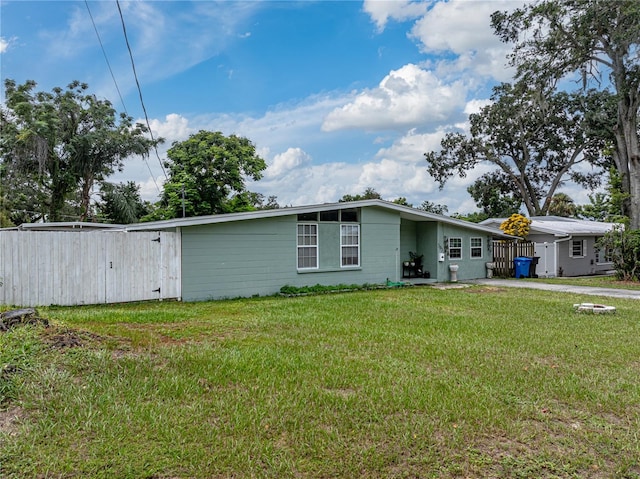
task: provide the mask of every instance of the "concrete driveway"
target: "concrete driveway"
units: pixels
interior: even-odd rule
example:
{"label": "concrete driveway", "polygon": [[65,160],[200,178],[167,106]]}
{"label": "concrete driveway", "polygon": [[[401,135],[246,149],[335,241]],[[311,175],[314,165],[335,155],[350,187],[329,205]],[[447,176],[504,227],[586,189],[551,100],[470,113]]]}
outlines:
{"label": "concrete driveway", "polygon": [[526,288],[562,292],[615,298],[640,299],[640,290],[628,290],[608,288],[579,286],[558,284],[551,284],[527,281],[515,279],[495,279],[482,279],[471,281],[469,283],[506,287]]}

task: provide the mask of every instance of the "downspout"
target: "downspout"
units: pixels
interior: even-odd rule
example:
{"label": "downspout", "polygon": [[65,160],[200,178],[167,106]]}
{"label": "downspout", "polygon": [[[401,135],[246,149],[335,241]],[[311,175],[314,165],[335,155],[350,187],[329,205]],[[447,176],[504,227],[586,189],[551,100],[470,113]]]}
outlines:
{"label": "downspout", "polygon": [[561,242],[569,241],[571,240],[573,236],[569,235],[568,237],[564,238],[554,241],[554,260],[556,268],[556,275],[558,271],[558,259],[559,257],[558,252],[558,248],[557,244]]}
{"label": "downspout", "polygon": [[395,251],[396,261],[396,276],[395,281],[398,282],[400,273],[399,272],[401,265],[400,266],[399,253],[399,248],[397,247]]}

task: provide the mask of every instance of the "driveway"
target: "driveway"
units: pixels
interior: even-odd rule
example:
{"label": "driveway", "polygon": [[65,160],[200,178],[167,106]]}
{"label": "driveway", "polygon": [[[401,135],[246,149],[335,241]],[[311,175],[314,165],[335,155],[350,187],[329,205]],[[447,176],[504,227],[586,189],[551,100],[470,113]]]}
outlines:
{"label": "driveway", "polygon": [[479,284],[495,286],[523,288],[535,289],[570,293],[617,298],[636,299],[640,300],[640,290],[628,290],[607,288],[557,284],[551,284],[518,280],[519,279],[478,279],[480,280],[469,281],[474,284]]}

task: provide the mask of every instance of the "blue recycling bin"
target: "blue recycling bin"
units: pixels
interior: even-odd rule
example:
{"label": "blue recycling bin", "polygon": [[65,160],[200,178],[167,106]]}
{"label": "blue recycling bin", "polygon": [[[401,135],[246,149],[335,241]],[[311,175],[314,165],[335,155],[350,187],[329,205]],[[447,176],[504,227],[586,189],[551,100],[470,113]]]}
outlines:
{"label": "blue recycling bin", "polygon": [[532,258],[528,257],[514,257],[515,275],[516,278],[526,278],[530,277],[530,267],[531,269]]}

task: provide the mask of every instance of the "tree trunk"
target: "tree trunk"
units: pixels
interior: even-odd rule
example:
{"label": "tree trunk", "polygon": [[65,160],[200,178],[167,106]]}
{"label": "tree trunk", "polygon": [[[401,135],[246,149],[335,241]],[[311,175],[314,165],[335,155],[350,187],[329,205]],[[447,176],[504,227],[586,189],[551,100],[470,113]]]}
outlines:
{"label": "tree trunk", "polygon": [[618,102],[618,124],[616,130],[616,137],[618,158],[617,165],[622,181],[623,192],[629,194],[629,198],[625,203],[625,214],[630,217],[630,229],[640,229],[640,145],[637,127],[638,97],[637,93],[620,98]]}
{"label": "tree trunk", "polygon": [[93,184],[93,176],[87,175],[82,182],[81,199],[81,213],[79,221],[86,221],[88,217],[90,204],[90,195]]}

